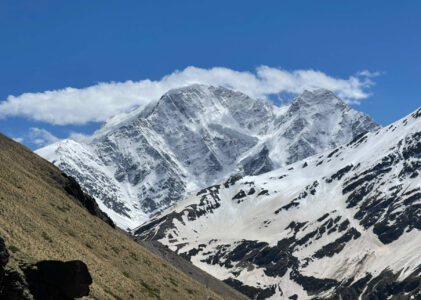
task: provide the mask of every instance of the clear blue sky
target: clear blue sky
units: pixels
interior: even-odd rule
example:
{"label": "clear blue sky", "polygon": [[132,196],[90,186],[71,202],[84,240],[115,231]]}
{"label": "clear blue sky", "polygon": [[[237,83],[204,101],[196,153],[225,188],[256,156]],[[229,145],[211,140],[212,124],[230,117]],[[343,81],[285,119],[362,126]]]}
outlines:
{"label": "clear blue sky", "polygon": [[[131,1],[79,0],[65,1],[1,0],[0,5],[0,102],[10,96],[30,92],[40,92],[68,87],[83,88],[101,82],[150,79],[158,80],[165,75],[189,66],[204,68],[220,66],[239,71],[254,71],[260,64],[289,70],[314,69],[333,77],[346,78],[360,70],[383,73],[372,79],[376,84],[368,89],[372,95],[354,107],[369,114],[381,124],[388,124],[411,112],[421,105],[421,1],[340,1],[336,0],[252,1],[172,1]],[[70,131],[90,133],[99,125],[95,122],[82,125],[57,126],[45,122],[33,121],[18,115],[0,120],[0,131],[14,137],[26,136],[30,127],[44,128],[60,138],[67,137]],[[37,145],[27,139],[23,142],[33,149]]]}

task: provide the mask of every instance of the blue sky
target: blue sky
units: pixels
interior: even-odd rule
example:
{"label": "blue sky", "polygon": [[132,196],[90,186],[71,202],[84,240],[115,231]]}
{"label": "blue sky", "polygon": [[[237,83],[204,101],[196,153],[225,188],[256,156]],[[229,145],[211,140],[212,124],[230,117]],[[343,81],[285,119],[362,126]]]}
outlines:
{"label": "blue sky", "polygon": [[[361,102],[355,108],[368,113],[381,124],[388,124],[406,115],[421,105],[421,1],[340,1],[336,0],[318,1],[244,1],[129,1],[90,1],[1,0],[0,5],[0,126],[0,131],[15,138],[23,138],[23,143],[33,149],[55,138],[67,138],[72,132],[90,134],[102,123],[101,117],[123,110],[134,103],[136,91],[151,97],[179,82],[183,83],[195,76],[211,82],[220,71],[211,68],[223,67],[224,78],[236,87],[248,82],[242,74],[252,75],[266,84],[267,76],[285,77],[300,82],[310,77],[306,82],[318,81],[322,85],[326,82],[351,102]],[[61,90],[67,87],[82,89],[82,95],[74,92],[81,104],[75,112],[72,90],[45,95],[45,91]],[[100,82],[127,82],[142,82],[142,89],[132,84],[96,86]],[[163,76],[173,74],[175,70],[181,70],[170,83],[161,81]],[[153,91],[145,90],[145,79],[151,79],[156,86]],[[260,91],[252,95],[273,98],[269,91]],[[294,84],[288,91],[296,91],[298,82]],[[367,69],[369,76],[357,74]],[[114,95],[102,103],[103,96]],[[197,68],[183,72],[189,65]],[[130,93],[119,97],[129,87]],[[144,104],[146,100],[141,98],[139,104]],[[259,66],[267,66],[264,72]],[[322,72],[315,75],[311,70]],[[363,95],[353,97],[360,91]]]}

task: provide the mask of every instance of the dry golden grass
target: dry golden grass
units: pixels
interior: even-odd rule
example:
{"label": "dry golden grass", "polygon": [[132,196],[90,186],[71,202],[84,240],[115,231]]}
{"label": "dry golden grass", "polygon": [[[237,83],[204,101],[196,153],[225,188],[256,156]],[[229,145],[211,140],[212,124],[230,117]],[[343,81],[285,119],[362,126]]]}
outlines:
{"label": "dry golden grass", "polygon": [[[60,186],[55,179],[61,172],[54,166],[36,155],[26,148],[0,134],[0,235],[5,239],[12,256],[10,264],[16,266],[18,262],[34,262],[40,260],[82,260],[87,264],[93,278],[90,299],[205,299],[210,296],[214,299],[223,299],[201,284],[190,278],[131,240],[121,232],[115,230],[74,203]],[[246,298],[238,294],[240,298]]]}

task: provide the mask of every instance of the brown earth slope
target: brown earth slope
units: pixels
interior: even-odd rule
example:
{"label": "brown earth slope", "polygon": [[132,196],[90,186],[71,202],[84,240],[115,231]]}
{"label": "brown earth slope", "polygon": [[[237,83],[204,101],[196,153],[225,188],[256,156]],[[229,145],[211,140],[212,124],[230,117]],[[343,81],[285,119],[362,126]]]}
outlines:
{"label": "brown earth slope", "polygon": [[194,265],[189,261],[182,257],[178,255],[166,246],[162,244],[157,241],[138,241],[141,245],[153,253],[164,259],[179,270],[186,274],[190,277],[210,288],[214,291],[221,295],[228,298],[237,298],[237,292],[228,285],[207,273]]}
{"label": "brown earth slope", "polygon": [[[91,215],[63,186],[67,179],[57,168],[21,145],[0,134],[0,234],[4,239],[11,255],[8,267],[18,269],[21,263],[33,263],[40,260],[81,260],[86,263],[93,278],[89,299],[205,299],[209,296],[213,299],[229,299],[233,297],[218,295],[213,291],[179,271],[168,263],[131,240],[121,232],[114,229],[99,218]],[[235,299],[245,299],[245,297],[234,291]]]}

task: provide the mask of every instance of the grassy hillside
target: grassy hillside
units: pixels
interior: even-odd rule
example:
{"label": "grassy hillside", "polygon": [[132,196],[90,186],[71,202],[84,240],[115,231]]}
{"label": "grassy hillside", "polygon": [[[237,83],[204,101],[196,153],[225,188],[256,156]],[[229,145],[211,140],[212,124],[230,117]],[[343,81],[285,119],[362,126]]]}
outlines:
{"label": "grassy hillside", "polygon": [[[32,263],[39,260],[51,259],[64,260],[82,260],[87,264],[93,279],[90,299],[205,299],[210,296],[214,299],[225,299],[187,276],[139,245],[117,230],[115,230],[98,218],[93,216],[80,206],[64,191],[60,181],[63,176],[56,167],[39,157],[23,146],[0,134],[0,234],[5,240],[12,257],[9,265],[16,267],[22,262]],[[238,293],[238,298],[245,298]]]}

